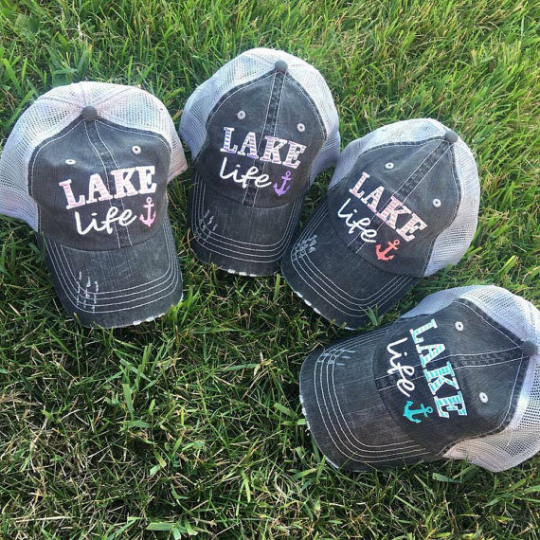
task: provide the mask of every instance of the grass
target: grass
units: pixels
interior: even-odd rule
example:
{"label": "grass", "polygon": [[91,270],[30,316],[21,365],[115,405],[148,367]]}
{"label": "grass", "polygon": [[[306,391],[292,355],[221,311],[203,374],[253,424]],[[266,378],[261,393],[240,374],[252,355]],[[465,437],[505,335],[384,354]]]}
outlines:
{"label": "grass", "polygon": [[[32,231],[20,221],[0,217],[0,537],[4,539],[117,539],[206,537],[237,538],[538,538],[540,486],[537,457],[508,472],[493,474],[462,462],[444,462],[352,475],[333,470],[315,448],[305,426],[298,400],[298,373],[306,353],[347,333],[328,325],[296,298],[280,276],[257,279],[236,277],[197,263],[190,248],[185,214],[189,171],[170,186],[171,214],[185,279],[185,300],[178,308],[156,322],[117,331],[88,330],[65,318],[48,277]],[[326,77],[339,111],[344,144],[388,122],[415,117],[434,117],[456,130],[475,151],[482,181],[481,223],[471,248],[461,263],[424,280],[381,321],[391,321],[428,294],[449,287],[477,283],[494,283],[539,304],[539,215],[539,3],[516,0],[407,0],[325,1],[229,0],[81,0],[48,2],[0,1],[0,131],[4,142],[19,114],[40,94],[54,86],[87,79],[140,85],[162,99],[178,124],[185,101],[194,88],[235,55],[254,46],[281,48],[312,62]],[[310,193],[306,216],[323,195],[329,174],[324,175]]]}

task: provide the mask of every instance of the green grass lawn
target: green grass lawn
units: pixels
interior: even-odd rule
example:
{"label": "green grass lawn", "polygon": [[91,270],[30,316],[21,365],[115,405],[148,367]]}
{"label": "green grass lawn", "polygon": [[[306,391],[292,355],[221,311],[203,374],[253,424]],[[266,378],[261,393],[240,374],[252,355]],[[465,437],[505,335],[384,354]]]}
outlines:
{"label": "green grass lawn", "polygon": [[[350,333],[328,325],[297,298],[280,276],[256,279],[233,276],[195,261],[186,224],[186,198],[191,169],[170,185],[170,210],[185,280],[184,301],[177,309],[155,322],[116,331],[88,330],[67,319],[51,285],[32,231],[21,221],[0,217],[0,538],[5,539],[99,539],[178,538],[193,534],[231,538],[537,538],[540,521],[538,457],[506,473],[493,474],[462,462],[442,462],[354,475],[333,471],[313,445],[298,402],[298,377],[302,360],[314,347]],[[160,97],[178,125],[187,96],[201,83],[238,53],[256,46],[281,48],[306,60],[321,70],[333,93],[340,117],[343,146],[377,127],[401,119],[432,116],[458,132],[477,155],[482,188],[479,230],[462,263],[425,279],[379,322],[390,322],[428,294],[448,287],[492,282],[539,304],[539,73],[539,1],[499,0],[367,0],[363,2],[247,0],[62,0],[56,1],[0,0],[0,137],[3,143],[21,112],[40,94],[55,86],[85,79],[139,85]],[[330,175],[326,172],[310,192],[306,216],[325,192]]]}

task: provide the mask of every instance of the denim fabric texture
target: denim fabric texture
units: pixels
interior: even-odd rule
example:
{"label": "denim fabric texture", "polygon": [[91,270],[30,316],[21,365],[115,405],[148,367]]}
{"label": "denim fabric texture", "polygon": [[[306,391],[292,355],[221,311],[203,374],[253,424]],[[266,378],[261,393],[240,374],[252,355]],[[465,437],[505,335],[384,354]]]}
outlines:
{"label": "denim fabric texture", "polygon": [[318,111],[305,89],[286,72],[286,64],[276,62],[277,67],[261,77],[230,91],[220,99],[209,116],[206,127],[207,139],[195,162],[194,187],[190,195],[189,218],[194,237],[192,244],[195,252],[200,259],[232,272],[251,275],[274,274],[296,228],[305,194],[309,188],[309,178],[313,162],[325,142],[327,135]]}
{"label": "denim fabric texture", "polygon": [[479,438],[503,431],[514,415],[529,362],[526,345],[517,337],[490,318],[473,304],[463,299],[458,299],[434,314],[403,319],[374,331],[334,343],[316,351],[306,358],[301,370],[300,385],[303,407],[311,433],[320,449],[336,467],[353,470],[440,459],[449,447],[461,441]]}

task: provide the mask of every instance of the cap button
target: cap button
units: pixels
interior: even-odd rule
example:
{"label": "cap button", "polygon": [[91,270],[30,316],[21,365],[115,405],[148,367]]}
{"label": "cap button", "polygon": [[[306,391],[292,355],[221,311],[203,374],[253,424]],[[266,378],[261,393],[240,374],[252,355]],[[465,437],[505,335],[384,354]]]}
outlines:
{"label": "cap button", "polygon": [[452,143],[453,143],[457,142],[459,137],[458,136],[455,132],[450,130],[451,131],[446,131],[444,138],[447,142]]}
{"label": "cap button", "polygon": [[524,341],[521,346],[523,354],[529,357],[534,356],[538,353],[538,349],[537,345],[533,342],[528,340],[529,341]]}
{"label": "cap button", "polygon": [[91,106],[87,106],[82,109],[81,114],[84,120],[88,122],[96,120],[98,116],[98,113],[95,107]]}
{"label": "cap button", "polygon": [[282,60],[278,60],[275,64],[275,67],[276,71],[283,73],[287,72],[288,66],[286,62]]}

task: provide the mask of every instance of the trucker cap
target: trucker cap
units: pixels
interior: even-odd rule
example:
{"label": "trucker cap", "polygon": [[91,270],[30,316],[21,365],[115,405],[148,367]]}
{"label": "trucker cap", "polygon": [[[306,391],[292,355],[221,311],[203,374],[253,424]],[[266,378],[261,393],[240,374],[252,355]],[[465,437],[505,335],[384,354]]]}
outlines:
{"label": "trucker cap", "polygon": [[304,197],[314,178],[321,170],[334,165],[339,153],[340,140],[337,112],[329,89],[320,73],[306,62],[282,51],[257,48],[243,53],[219,69],[212,77],[197,88],[187,101],[180,124],[180,133],[189,146],[194,160],[193,188],[190,194],[189,221],[193,236],[192,246],[199,259],[234,273],[245,275],[267,275],[275,272],[296,228]]}
{"label": "trucker cap", "polygon": [[167,213],[167,182],[187,168],[182,148],[171,118],[163,104],[154,96],[138,88],[105,83],[84,82],[55,88],[37,99],[18,120],[6,143],[0,159],[0,213],[25,220],[38,234],[55,288],[66,310],[86,326],[119,327],[153,319],[178,303],[182,296],[182,282],[176,250]]}
{"label": "trucker cap", "polygon": [[438,292],[425,298],[413,309],[391,324],[315,351],[303,363],[300,379],[301,399],[309,428],[319,448],[334,466],[353,471],[376,467],[448,458],[466,460],[492,471],[502,471],[518,464],[540,451],[540,312],[529,302],[495,286],[469,286]]}
{"label": "trucker cap", "polygon": [[282,261],[282,273],[295,292],[327,319],[352,329],[367,323],[369,309],[382,314],[398,301],[421,277],[430,275],[450,263],[457,264],[469,246],[476,230],[479,202],[479,183],[476,164],[471,151],[453,130],[432,119],[414,119],[387,125],[349,144],[340,156],[327,194],[292,245]]}

